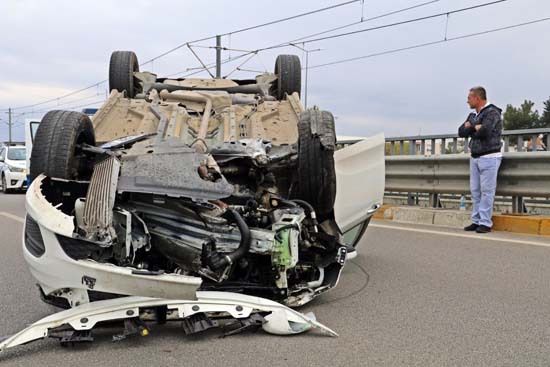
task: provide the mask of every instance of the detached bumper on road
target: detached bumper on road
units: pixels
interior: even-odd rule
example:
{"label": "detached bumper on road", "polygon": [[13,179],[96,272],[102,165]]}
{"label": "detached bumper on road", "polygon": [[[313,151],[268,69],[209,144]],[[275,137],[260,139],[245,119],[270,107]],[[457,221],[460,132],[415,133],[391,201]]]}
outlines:
{"label": "detached bumper on road", "polygon": [[[135,325],[139,325],[135,333],[145,336],[150,332],[138,317],[148,310],[165,307],[171,316],[168,321],[179,321],[193,317],[194,315],[225,314],[236,320],[243,320],[243,330],[250,325],[250,320],[260,320],[256,325],[261,326],[264,331],[277,335],[289,335],[301,333],[312,328],[317,328],[331,336],[338,336],[335,332],[316,321],[313,314],[305,315],[273,301],[261,298],[226,292],[197,292],[197,300],[173,300],[138,297],[127,297],[95,302],[86,304],[54,314],[36,322],[18,333],[0,342],[0,351],[47,337],[59,338],[63,342],[93,341],[93,336],[88,332],[100,322],[115,320],[129,320]],[[205,329],[204,323],[198,325],[190,323],[185,332],[197,332]],[[119,340],[131,335],[126,327],[125,333],[115,336],[113,340]],[[250,317],[259,312],[265,316]],[[58,330],[63,327],[63,331]]]}

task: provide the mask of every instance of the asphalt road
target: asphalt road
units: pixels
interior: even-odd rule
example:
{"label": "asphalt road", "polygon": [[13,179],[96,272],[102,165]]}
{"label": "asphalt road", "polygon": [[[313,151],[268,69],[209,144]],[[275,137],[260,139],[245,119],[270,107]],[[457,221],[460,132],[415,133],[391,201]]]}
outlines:
{"label": "asphalt road", "polygon": [[[373,222],[360,246],[361,254],[348,265],[338,287],[306,307],[302,311],[314,311],[319,320],[340,334],[340,338],[331,338],[314,331],[291,337],[278,337],[259,332],[220,338],[219,331],[210,331],[196,337],[186,337],[176,324],[154,327],[150,336],[130,339],[116,343],[111,342],[109,337],[119,329],[103,329],[97,333],[96,342],[64,349],[54,340],[40,341],[5,351],[0,357],[1,366],[208,366],[310,366],[550,366],[550,246],[550,239],[496,234],[467,236],[456,230],[433,227],[395,225],[388,222]],[[32,279],[21,256],[20,241],[22,224],[17,217],[24,217],[24,195],[0,195],[0,334],[8,335],[51,313],[51,308],[40,301]]]}

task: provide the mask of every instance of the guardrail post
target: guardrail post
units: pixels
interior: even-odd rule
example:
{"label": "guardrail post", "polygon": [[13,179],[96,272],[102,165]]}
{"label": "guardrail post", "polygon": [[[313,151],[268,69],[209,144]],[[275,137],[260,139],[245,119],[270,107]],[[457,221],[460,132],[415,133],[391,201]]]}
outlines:
{"label": "guardrail post", "polygon": [[464,153],[468,153],[469,151],[469,138],[467,137],[465,138],[464,139]]}
{"label": "guardrail post", "polygon": [[410,144],[409,149],[409,155],[416,155],[416,140],[410,140],[409,143]]}
{"label": "guardrail post", "polygon": [[525,206],[523,197],[519,196],[513,196],[512,199],[512,209],[513,213],[527,213],[526,208]]}
{"label": "guardrail post", "polygon": [[412,206],[416,205],[415,204],[415,198],[414,194],[410,193],[408,193],[407,198],[407,205]]}
{"label": "guardrail post", "polygon": [[400,155],[404,155],[404,141],[399,141],[400,150],[399,154],[400,152]]}
{"label": "guardrail post", "polygon": [[435,155],[436,154],[435,150],[436,152],[436,141],[435,139],[431,139],[431,155]]}
{"label": "guardrail post", "polygon": [[458,150],[458,145],[457,147],[458,140],[457,138],[453,138],[453,148],[452,152],[456,154]]}
{"label": "guardrail post", "polygon": [[396,142],[392,141],[390,143],[390,155],[395,155],[395,143]]}
{"label": "guardrail post", "polygon": [[421,154],[424,155],[425,155],[426,142],[425,140],[421,140]]}
{"label": "guardrail post", "polygon": [[517,152],[522,152],[523,150],[523,136],[518,136],[517,143]]}
{"label": "guardrail post", "polygon": [[446,140],[447,139],[443,138],[441,140],[441,154],[446,154]]}
{"label": "guardrail post", "polygon": [[537,145],[536,143],[537,139],[537,135],[533,135],[531,139],[532,144],[531,148],[531,152],[532,150],[533,152],[537,150]]}
{"label": "guardrail post", "polygon": [[431,193],[430,196],[430,206],[433,208],[440,208],[442,207],[438,193]]}
{"label": "guardrail post", "polygon": [[504,152],[508,152],[509,150],[509,146],[510,140],[509,136],[505,136],[504,139]]}

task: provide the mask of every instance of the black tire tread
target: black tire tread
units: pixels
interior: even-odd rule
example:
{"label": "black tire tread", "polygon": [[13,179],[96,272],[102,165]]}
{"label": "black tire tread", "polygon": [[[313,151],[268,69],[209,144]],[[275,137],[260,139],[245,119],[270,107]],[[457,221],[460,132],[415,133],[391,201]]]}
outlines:
{"label": "black tire tread", "polygon": [[109,91],[114,89],[120,92],[126,91],[126,96],[130,98],[135,98],[135,85],[133,73],[139,71],[139,66],[137,57],[135,53],[131,51],[115,51],[111,54],[109,70]]}
{"label": "black tire tread", "polygon": [[77,139],[81,136],[85,142],[91,145],[95,145],[95,138],[93,130],[93,126],[88,116],[74,111],[53,110],[47,113],[43,118],[37,130],[31,153],[30,164],[30,178],[32,182],[39,174],[43,173],[48,176],[65,179],[75,179],[75,172],[71,170],[77,143]]}
{"label": "black tire tread", "polygon": [[275,67],[275,72],[278,76],[276,94],[276,98],[279,100],[283,100],[286,94],[290,95],[295,92],[299,94],[301,93],[301,65],[299,57],[295,55],[279,55],[276,60]]}
{"label": "black tire tread", "polygon": [[321,220],[326,219],[333,211],[336,194],[336,175],[334,165],[334,146],[325,146],[322,142],[321,135],[312,133],[312,125],[323,126],[322,134],[328,134],[335,142],[334,116],[329,112],[317,110],[307,110],[300,115],[299,130],[299,139],[298,148],[299,152],[298,163],[298,198],[306,201],[314,207],[318,215]]}

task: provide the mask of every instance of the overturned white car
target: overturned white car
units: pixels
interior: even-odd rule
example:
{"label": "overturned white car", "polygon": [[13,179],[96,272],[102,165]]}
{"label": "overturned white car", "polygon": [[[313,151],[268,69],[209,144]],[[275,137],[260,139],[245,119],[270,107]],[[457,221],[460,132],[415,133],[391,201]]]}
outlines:
{"label": "overturned white car", "polygon": [[43,301],[68,309],[45,319],[0,344],[0,349],[50,335],[66,342],[90,340],[89,330],[100,320],[127,319],[124,336],[148,331],[142,320],[166,321],[183,318],[185,333],[193,333],[224,324],[219,321],[229,318],[232,332],[256,326],[280,335],[304,331],[313,326],[324,328],[311,317],[288,308],[303,305],[336,285],[347,259],[351,258],[372,214],[381,204],[384,187],[384,138],[377,136],[337,151],[333,115],[315,108],[304,111],[299,98],[301,66],[296,55],[279,55],[274,74],[262,74],[251,80],[201,79],[165,79],[148,72],[139,72],[137,58],[133,52],[117,51],[110,57],[110,97],[91,120],[83,113],[54,110],[45,115],[36,132],[30,165],[31,184],[26,197],[27,214],[23,250],[32,275],[37,279]]}

